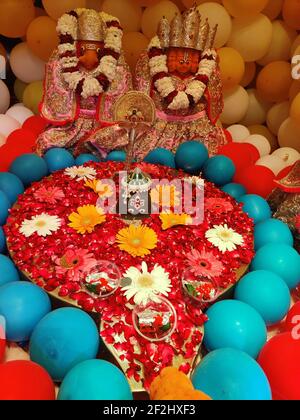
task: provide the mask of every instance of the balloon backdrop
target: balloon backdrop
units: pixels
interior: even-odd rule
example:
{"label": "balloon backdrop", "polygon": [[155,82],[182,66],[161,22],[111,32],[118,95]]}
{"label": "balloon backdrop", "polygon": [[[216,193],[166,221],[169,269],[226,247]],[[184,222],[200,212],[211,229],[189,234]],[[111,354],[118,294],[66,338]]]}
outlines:
{"label": "balloon backdrop", "polygon": [[3,229],[0,225],[0,253],[1,253],[5,252],[6,246],[6,241]]}
{"label": "balloon backdrop", "polygon": [[15,175],[11,173],[5,172],[0,172],[0,190],[1,190],[5,193],[11,204],[14,204],[18,197],[18,195],[23,194],[24,190],[24,186],[20,179]]}
{"label": "balloon backdrop", "polygon": [[78,156],[75,161],[75,164],[79,166],[91,161],[95,162],[99,162],[101,160],[98,157],[92,154],[82,154]]}
{"label": "balloon backdrop", "polygon": [[25,341],[29,339],[33,330],[41,319],[51,310],[50,300],[46,292],[36,285],[30,283],[18,281],[19,282],[10,282],[0,287],[0,313],[6,318],[6,333],[9,340],[17,342]]}
{"label": "balloon backdrop", "polygon": [[206,179],[211,182],[217,185],[221,186],[229,183],[232,179],[235,173],[235,166],[231,159],[225,156],[219,155],[208,159],[204,165],[203,170],[203,174]]}
{"label": "balloon backdrop", "polygon": [[123,151],[113,151],[108,154],[107,159],[109,161],[115,161],[124,162],[126,159],[126,153]]}
{"label": "balloon backdrop", "polygon": [[246,190],[243,185],[235,183],[229,183],[222,187],[222,191],[226,192],[228,194],[234,198],[237,199],[242,196],[246,194]]}
{"label": "balloon backdrop", "polygon": [[9,208],[11,207],[11,204],[8,198],[3,191],[0,191],[0,225],[4,225],[6,222],[8,215]]}
{"label": "balloon backdrop", "polygon": [[175,168],[175,159],[174,154],[170,151],[166,149],[162,148],[157,148],[150,152],[145,158],[145,162],[155,164],[159,164],[171,167],[171,168]]}
{"label": "balloon backdrop", "polygon": [[285,317],[289,309],[291,298],[289,289],[283,279],[282,279],[277,275],[269,271],[262,270],[258,270],[249,273],[240,280],[235,290],[235,298],[253,307],[262,317],[267,325],[272,325],[277,323]]}
{"label": "balloon backdrop", "polygon": [[32,333],[30,341],[30,359],[44,367],[55,381],[61,381],[70,370],[72,368],[79,363],[86,360],[95,358],[97,354],[99,345],[99,335],[97,327],[93,320],[88,314],[81,310],[73,308],[61,308],[50,313],[39,322]]}
{"label": "balloon backdrop", "polygon": [[56,148],[54,148],[45,153],[44,158],[48,166],[48,168],[49,172],[53,172],[70,167],[75,165],[75,161],[74,158],[71,153],[64,149]]}
{"label": "balloon backdrop", "polygon": [[[0,255],[0,286],[11,282],[15,282],[19,280],[19,273],[17,269],[10,258],[4,255]],[[4,250],[5,244],[5,240],[3,232],[3,230],[1,227],[1,232],[2,240],[1,238],[2,247],[0,244],[0,249]]]}
{"label": "balloon backdrop", "polygon": [[204,327],[204,344],[209,351],[229,347],[244,351],[252,357],[256,358],[267,339],[267,330],[263,319],[259,313],[248,304],[234,300],[226,300],[216,303],[210,307],[206,313],[208,320]]}
{"label": "balloon backdrop", "polygon": [[277,219],[268,219],[264,221],[259,223],[255,227],[254,233],[255,245],[255,249],[257,250],[265,245],[269,243],[284,243],[292,247],[294,242],[293,237],[288,225]]}
{"label": "balloon backdrop", "polygon": [[180,145],[176,151],[175,160],[177,168],[179,168],[190,174],[199,174],[204,164],[208,159],[209,157],[207,148],[202,144],[196,141],[189,141]]}
{"label": "balloon backdrop", "polygon": [[36,181],[40,180],[48,174],[48,168],[45,160],[35,154],[24,154],[17,158],[12,164],[10,168],[10,172],[13,173],[20,178],[24,185],[27,186]]}
{"label": "balloon backdrop", "polygon": [[192,381],[195,388],[211,396],[213,400],[271,400],[271,390],[266,376],[260,366],[247,354],[239,350],[228,348],[223,348],[212,352],[207,355],[196,368],[192,377]]}
{"label": "balloon backdrop", "polygon": [[244,212],[248,214],[251,219],[253,219],[255,224],[262,222],[271,217],[271,210],[268,202],[261,197],[257,195],[253,194],[249,194],[243,196],[239,198],[239,202],[243,203],[243,208]]}
{"label": "balloon backdrop", "polygon": [[133,398],[131,390],[127,380],[123,373],[115,365],[103,360],[88,360],[78,364],[68,372],[61,385],[58,397],[59,400],[132,400]]}

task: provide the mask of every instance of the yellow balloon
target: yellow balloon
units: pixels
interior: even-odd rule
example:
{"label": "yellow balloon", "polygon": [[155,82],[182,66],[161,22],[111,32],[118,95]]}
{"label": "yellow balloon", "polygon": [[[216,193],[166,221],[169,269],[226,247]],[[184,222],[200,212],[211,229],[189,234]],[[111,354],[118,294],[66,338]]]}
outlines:
{"label": "yellow balloon", "polygon": [[266,6],[263,10],[262,13],[266,15],[270,20],[273,20],[277,18],[280,14],[282,9],[283,1],[284,0],[268,0],[268,2]]}
{"label": "yellow balloon", "polygon": [[247,92],[249,96],[249,104],[246,113],[244,117],[241,121],[240,124],[247,126],[253,125],[262,124],[266,121],[267,113],[271,106],[270,104],[266,102],[261,98],[260,98],[256,89],[249,89]]}
{"label": "yellow balloon", "polygon": [[139,32],[129,32],[123,35],[123,47],[126,61],[130,67],[132,72],[134,73],[137,62],[140,56],[143,51],[147,51],[147,48],[149,44],[149,40],[146,36]]}
{"label": "yellow balloon", "polygon": [[[291,105],[290,111],[290,115],[293,120],[297,123],[300,124],[300,92],[294,99]],[[300,143],[300,138],[299,141]]]}
{"label": "yellow balloon", "polygon": [[286,101],[275,105],[268,111],[267,118],[267,125],[270,130],[273,134],[277,136],[281,125],[289,116],[290,105],[288,101]]}
{"label": "yellow balloon", "polygon": [[44,61],[48,61],[51,55],[56,48],[58,44],[58,36],[56,30],[56,21],[51,18],[47,16],[42,16],[33,20],[29,26],[27,30],[27,42],[29,47],[34,54]]}
{"label": "yellow balloon", "polygon": [[281,102],[287,100],[289,97],[289,90],[292,83],[291,67],[289,62],[282,61],[277,61],[271,63],[264,67],[258,75],[257,80],[257,89],[259,94],[265,101],[272,102]]}
{"label": "yellow balloon", "polygon": [[220,60],[220,64],[221,76],[223,87],[224,90],[229,90],[239,85],[243,77],[245,70],[245,64],[243,59],[241,55],[235,49],[228,47],[224,47],[220,49],[219,48],[218,52]]}
{"label": "yellow balloon", "polygon": [[290,88],[289,93],[289,100],[292,101],[297,95],[300,91],[300,80],[293,80],[293,81]]}
{"label": "yellow balloon", "polygon": [[235,124],[241,121],[245,115],[247,111],[249,103],[249,97],[247,92],[242,86],[238,86],[233,89],[224,93],[224,109],[220,119],[223,124],[230,125]]}
{"label": "yellow balloon", "polygon": [[86,7],[86,0],[42,0],[43,5],[49,16],[56,20],[60,18],[64,13],[72,10],[78,8],[82,8]]}
{"label": "yellow balloon", "polygon": [[197,7],[203,19],[207,18],[209,22],[212,27],[218,24],[218,28],[217,32],[214,46],[217,48],[224,46],[227,42],[230,36],[231,31],[232,27],[231,17],[223,6],[219,4],[211,2],[205,2]]}
{"label": "yellow balloon", "polygon": [[34,19],[35,15],[35,9],[32,0],[0,0],[0,34],[1,34],[7,37],[16,38],[23,37],[30,22]]}
{"label": "yellow balloon", "polygon": [[268,2],[268,0],[222,0],[225,7],[232,16],[237,17],[247,17],[254,16],[261,12],[264,9]]}
{"label": "yellow balloon", "polygon": [[43,96],[43,83],[42,81],[38,81],[36,82],[30,83],[26,88],[23,95],[23,102],[25,106],[26,107],[30,109],[35,115],[39,114],[39,110],[38,108]]}
{"label": "yellow balloon", "polygon": [[104,0],[102,8],[103,8],[103,11],[116,17],[119,19],[124,30],[124,32],[128,32],[139,31],[141,26],[141,22],[142,10],[141,8],[135,0]]}
{"label": "yellow balloon", "polygon": [[23,103],[23,95],[25,90],[28,85],[29,84],[25,83],[18,79],[17,78],[14,84],[14,91],[15,95],[19,102]]}
{"label": "yellow balloon", "polygon": [[240,86],[246,87],[252,82],[256,74],[256,66],[255,62],[249,62],[245,63],[245,71],[242,79],[240,84],[242,85]]}
{"label": "yellow balloon", "polygon": [[258,64],[264,66],[272,62],[281,60],[285,61],[289,60],[292,43],[296,37],[297,34],[295,30],[289,28],[285,22],[280,20],[275,20],[277,21],[272,22],[273,29],[272,40],[269,49],[267,53],[263,58],[258,61]]}
{"label": "yellow balloon", "polygon": [[300,134],[300,125],[295,122],[292,118],[289,118],[284,121],[279,130],[278,137],[279,141],[279,145],[282,147],[289,147],[293,148],[299,152],[300,152],[300,140],[299,142]]}
{"label": "yellow balloon", "polygon": [[271,148],[271,152],[275,151],[279,147],[277,137],[271,133],[271,131],[264,125],[252,125],[248,127],[250,134],[258,134],[263,136],[269,141]]}
{"label": "yellow balloon", "polygon": [[142,31],[146,37],[150,39],[156,35],[159,22],[165,16],[170,22],[175,16],[175,15],[180,13],[179,8],[172,2],[168,0],[163,0],[158,3],[146,8],[142,16],[141,27],[142,25]]}
{"label": "yellow balloon", "polygon": [[294,56],[296,51],[300,45],[300,35],[298,35],[294,40],[291,47],[291,52],[290,57],[293,57]]}
{"label": "yellow balloon", "polygon": [[252,62],[261,59],[267,52],[271,44],[273,28],[270,20],[265,16],[261,14],[253,18],[237,18],[233,19],[233,23],[231,35],[227,44],[227,45],[238,50],[246,62]]}
{"label": "yellow balloon", "polygon": [[283,4],[283,10],[282,8],[283,18],[285,21],[290,27],[295,29],[298,30],[300,29],[300,7],[299,0],[285,0]]}

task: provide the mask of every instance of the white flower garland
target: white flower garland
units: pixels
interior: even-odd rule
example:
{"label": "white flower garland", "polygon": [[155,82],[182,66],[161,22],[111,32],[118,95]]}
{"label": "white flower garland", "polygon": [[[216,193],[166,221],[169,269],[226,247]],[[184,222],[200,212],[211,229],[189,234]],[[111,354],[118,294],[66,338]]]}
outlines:
{"label": "white flower garland", "polygon": [[[171,76],[165,76],[157,80],[154,83],[156,89],[162,98],[167,98],[172,92],[176,91],[178,92],[169,105],[168,104],[168,109],[176,111],[188,109],[190,107],[190,103],[188,95],[192,96],[195,104],[197,104],[201,99],[207,87],[205,83],[195,78],[189,82],[184,92],[176,90],[176,86]],[[200,61],[198,70],[195,76],[206,76],[209,80],[215,68],[217,55],[214,50],[206,50],[204,55],[210,57],[211,55],[212,59],[205,58]],[[167,60],[167,54],[160,54],[162,55],[151,57],[149,60],[150,74],[152,78],[159,73],[168,73]],[[157,35],[150,42],[148,49],[149,53],[153,47],[162,51],[161,43]]]}

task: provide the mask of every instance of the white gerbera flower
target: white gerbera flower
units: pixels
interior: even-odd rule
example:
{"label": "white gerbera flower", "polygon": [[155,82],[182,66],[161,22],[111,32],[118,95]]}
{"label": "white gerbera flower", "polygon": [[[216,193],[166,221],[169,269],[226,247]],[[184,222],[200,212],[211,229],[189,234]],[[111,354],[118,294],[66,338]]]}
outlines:
{"label": "white gerbera flower", "polygon": [[68,168],[65,170],[65,174],[69,176],[73,179],[77,178],[78,181],[85,180],[91,180],[96,178],[97,173],[95,169],[91,167],[77,166],[79,167],[76,166]]}
{"label": "white gerbera flower", "polygon": [[236,249],[238,245],[244,245],[244,240],[242,236],[231,228],[229,228],[227,224],[223,225],[218,225],[220,226],[215,225],[213,229],[208,230],[205,235],[208,241],[212,243],[215,246],[223,253],[227,251],[232,251]]}
{"label": "white gerbera flower", "polygon": [[171,283],[169,278],[169,274],[160,266],[156,264],[154,268],[150,273],[148,270],[147,264],[144,261],[142,264],[142,272],[135,267],[130,267],[125,274],[125,277],[131,279],[131,284],[122,288],[122,291],[125,291],[125,295],[128,300],[134,297],[135,304],[146,304],[148,300],[159,301],[156,295],[160,295],[168,296],[168,294],[171,290]]}
{"label": "white gerbera flower", "polygon": [[57,231],[61,225],[61,219],[56,216],[49,215],[45,213],[40,215],[34,216],[30,219],[24,220],[20,228],[20,232],[26,237],[30,237],[32,234],[36,233],[40,236],[46,237]]}

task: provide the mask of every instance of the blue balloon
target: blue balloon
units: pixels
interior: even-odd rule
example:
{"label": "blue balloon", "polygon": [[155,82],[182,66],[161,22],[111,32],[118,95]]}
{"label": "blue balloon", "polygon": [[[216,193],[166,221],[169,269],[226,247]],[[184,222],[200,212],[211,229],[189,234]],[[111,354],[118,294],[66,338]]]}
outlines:
{"label": "blue balloon", "polygon": [[123,151],[111,151],[113,152],[109,153],[106,159],[107,161],[124,162],[126,159],[126,153]]}
{"label": "blue balloon", "polygon": [[260,270],[265,270],[273,272],[283,279],[291,290],[297,287],[300,282],[300,256],[295,249],[285,244],[275,243],[271,243],[264,246],[258,250],[252,262],[251,267],[251,271]]}
{"label": "blue balloon", "polygon": [[252,194],[248,194],[243,196],[238,199],[239,202],[243,203],[243,211],[249,215],[249,217],[253,219],[255,224],[265,221],[271,217],[271,210],[269,205],[267,201],[258,195]]}
{"label": "blue balloon", "polygon": [[199,141],[189,141],[181,144],[178,148],[175,157],[176,166],[181,169],[188,173],[195,175],[199,174],[205,162],[208,160],[209,156],[208,151],[204,144]]}
{"label": "blue balloon", "polygon": [[240,197],[246,194],[247,192],[244,186],[240,184],[234,183],[228,183],[230,184],[226,184],[223,188],[222,186],[222,191],[223,191],[231,196],[237,200]]}
{"label": "blue balloon", "polygon": [[75,163],[78,166],[80,166],[88,162],[100,162],[100,158],[92,154],[81,154],[76,158]]}
{"label": "blue balloon", "polygon": [[267,330],[264,321],[259,313],[249,305],[235,300],[226,300],[216,303],[210,307],[206,313],[209,319],[204,326],[204,344],[209,351],[215,350],[220,348],[231,347],[248,353],[251,357],[256,358],[267,340]]}
{"label": "blue balloon", "polygon": [[259,223],[255,227],[254,234],[255,246],[255,250],[257,250],[265,245],[269,243],[285,243],[286,245],[293,246],[294,241],[293,236],[287,224],[279,220],[271,218]]}
{"label": "blue balloon", "polygon": [[2,227],[0,225],[0,253],[2,253],[6,251],[6,240],[4,232]]}
{"label": "blue balloon", "polygon": [[88,360],[78,364],[68,372],[61,385],[58,397],[58,400],[133,400],[132,393],[128,382],[124,374],[114,365],[104,360]]}
{"label": "blue balloon", "polygon": [[24,186],[20,179],[15,175],[11,173],[7,172],[0,172],[0,190],[2,190],[5,194],[9,200],[12,205],[16,202],[19,195],[24,193]]}
{"label": "blue balloon", "polygon": [[68,167],[70,167],[75,166],[75,162],[74,158],[71,153],[66,150],[67,149],[59,148],[53,148],[46,152],[47,153],[43,156],[47,164],[49,172],[53,172],[64,169]]}
{"label": "blue balloon", "polygon": [[51,310],[50,300],[46,292],[36,285],[27,282],[19,281],[6,284],[0,287],[0,314],[3,315],[6,320],[6,331],[8,340],[15,341],[15,342],[26,341],[30,338],[33,330],[41,319]]}
{"label": "blue balloon", "polygon": [[21,279],[20,278],[19,273],[16,267],[10,258],[4,255],[0,255],[0,286],[10,282],[16,282]]}
{"label": "blue balloon", "polygon": [[247,354],[239,350],[228,348],[224,348],[212,352],[206,356],[196,368],[192,377],[192,381],[195,388],[207,394],[214,400],[271,400],[272,398],[270,386],[267,378],[259,364]]}
{"label": "blue balloon", "polygon": [[4,225],[6,222],[7,218],[9,214],[9,210],[11,206],[11,204],[8,198],[4,192],[0,191],[0,225]]}
{"label": "blue balloon", "polygon": [[62,308],[54,311],[45,316],[37,325],[32,334],[30,341],[30,356],[31,360],[44,367],[55,381],[62,381],[65,376],[74,366],[83,361],[96,358],[99,346],[99,333],[96,325],[92,318],[82,310],[73,308]]}
{"label": "blue balloon", "polygon": [[268,326],[278,323],[285,317],[289,310],[291,298],[289,289],[283,279],[274,273],[263,270],[258,270],[249,273],[240,280],[235,290],[235,298],[253,307],[262,317]]}
{"label": "blue balloon", "polygon": [[230,183],[236,171],[235,165],[231,159],[225,156],[221,155],[217,155],[207,160],[203,168],[203,174],[206,179],[211,182],[219,186],[222,186],[226,184]]}
{"label": "blue balloon", "polygon": [[35,154],[23,154],[23,155],[15,159],[11,165],[9,171],[17,176],[22,181],[25,186],[27,186],[34,182],[38,181],[47,176],[48,172],[47,164],[44,159],[39,156]]}
{"label": "blue balloon", "polygon": [[175,168],[175,157],[173,153],[170,150],[162,148],[156,148],[147,155],[144,160],[145,162],[153,164],[158,164],[172,168]]}

